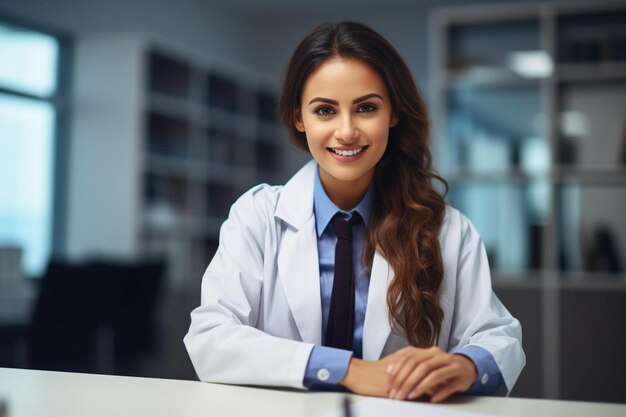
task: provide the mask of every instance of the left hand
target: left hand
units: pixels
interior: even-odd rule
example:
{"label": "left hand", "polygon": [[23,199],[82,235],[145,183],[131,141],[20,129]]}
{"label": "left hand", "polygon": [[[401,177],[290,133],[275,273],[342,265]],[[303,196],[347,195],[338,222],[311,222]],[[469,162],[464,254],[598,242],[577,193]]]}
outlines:
{"label": "left hand", "polygon": [[425,394],[430,396],[432,402],[441,402],[454,393],[467,391],[477,379],[477,370],[475,364],[468,357],[457,354],[450,354],[437,347],[433,347],[425,349],[408,346],[390,355],[391,364],[388,368],[389,381],[390,387],[389,398],[402,400],[415,399]]}

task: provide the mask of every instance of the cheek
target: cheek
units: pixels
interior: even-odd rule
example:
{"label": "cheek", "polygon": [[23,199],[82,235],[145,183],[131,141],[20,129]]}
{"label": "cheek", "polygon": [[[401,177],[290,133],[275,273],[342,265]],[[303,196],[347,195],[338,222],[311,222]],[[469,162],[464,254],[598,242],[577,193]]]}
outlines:
{"label": "cheek", "polygon": [[321,133],[315,130],[316,129],[307,128],[306,132],[305,132],[307,144],[310,152],[317,160],[317,156],[321,155],[326,150],[322,147],[326,141]]}
{"label": "cheek", "polygon": [[368,130],[370,139],[375,142],[379,143],[383,145],[387,143],[389,134],[389,123],[384,123],[377,121],[370,126]]}
{"label": "cheek", "polygon": [[325,124],[314,121],[305,122],[305,134],[307,138],[307,142],[311,143],[317,143],[326,140],[330,131],[332,134],[332,129],[329,129],[329,124]]}

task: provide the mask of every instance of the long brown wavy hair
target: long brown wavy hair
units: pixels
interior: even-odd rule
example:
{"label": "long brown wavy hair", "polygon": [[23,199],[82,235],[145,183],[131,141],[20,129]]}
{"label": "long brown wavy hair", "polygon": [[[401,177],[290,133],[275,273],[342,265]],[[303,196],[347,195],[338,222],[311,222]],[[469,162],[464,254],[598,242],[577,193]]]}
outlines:
{"label": "long brown wavy hair", "polygon": [[293,143],[308,152],[306,134],[295,129],[294,120],[295,109],[300,108],[303,87],[310,74],[327,60],[334,57],[353,58],[361,60],[377,71],[385,82],[391,98],[392,108],[400,122],[390,130],[387,149],[376,167],[374,178],[375,195],[364,253],[364,261],[370,268],[376,249],[384,256],[394,271],[394,278],[388,288],[387,301],[392,328],[402,334],[412,346],[429,346],[437,343],[443,318],[443,311],[439,304],[439,293],[444,272],[438,236],[445,214],[445,200],[433,186],[432,179],[440,181],[447,192],[447,183],[433,171],[430,148],[430,125],[425,105],[406,64],[394,48],[380,35],[367,26],[351,22],[320,24],[298,45],[289,62],[285,75],[279,103],[279,113]]}

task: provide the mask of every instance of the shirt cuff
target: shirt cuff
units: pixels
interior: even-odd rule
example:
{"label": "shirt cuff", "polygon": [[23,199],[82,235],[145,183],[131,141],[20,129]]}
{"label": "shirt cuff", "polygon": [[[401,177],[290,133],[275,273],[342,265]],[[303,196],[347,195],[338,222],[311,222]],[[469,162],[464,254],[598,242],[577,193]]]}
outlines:
{"label": "shirt cuff", "polygon": [[473,395],[484,395],[505,396],[508,392],[499,368],[492,354],[484,348],[477,346],[469,345],[454,353],[464,355],[473,361],[477,369],[477,379],[466,393]]}
{"label": "shirt cuff", "polygon": [[338,383],[343,379],[347,372],[349,364],[353,354],[351,351],[316,345],[312,349],[306,369],[303,381],[303,385],[308,388],[315,389],[331,389],[338,386]]}

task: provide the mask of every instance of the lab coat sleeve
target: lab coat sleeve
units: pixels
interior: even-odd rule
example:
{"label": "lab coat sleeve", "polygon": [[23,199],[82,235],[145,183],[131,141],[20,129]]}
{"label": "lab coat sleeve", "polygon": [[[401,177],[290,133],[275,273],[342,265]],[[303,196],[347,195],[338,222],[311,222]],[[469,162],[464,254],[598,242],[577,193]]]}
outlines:
{"label": "lab coat sleeve", "polygon": [[484,245],[477,231],[468,219],[456,211],[460,225],[460,247],[456,272],[456,284],[455,305],[450,338],[450,351],[458,351],[464,347],[473,345],[483,348],[492,354],[506,384],[508,396],[525,364],[525,355],[522,348],[522,335],[520,322],[512,316],[492,291],[490,271]]}
{"label": "lab coat sleeve", "polygon": [[218,250],[203,276],[201,291],[201,305],[191,313],[191,324],[184,342],[198,376],[203,381],[225,383],[303,388],[303,376],[313,345],[272,336],[256,328],[260,304],[264,272],[264,247],[266,243],[266,234],[273,221],[272,188],[268,186],[259,186],[244,194],[232,207],[228,218],[222,226]]}

